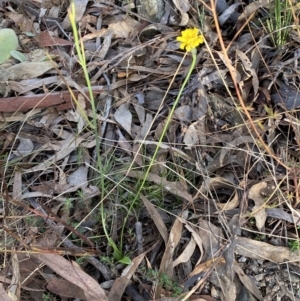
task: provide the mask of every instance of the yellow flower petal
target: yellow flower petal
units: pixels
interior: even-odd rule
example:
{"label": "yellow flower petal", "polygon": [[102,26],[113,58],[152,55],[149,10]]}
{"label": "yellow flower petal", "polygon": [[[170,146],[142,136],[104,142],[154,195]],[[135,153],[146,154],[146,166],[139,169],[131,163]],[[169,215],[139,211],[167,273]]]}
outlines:
{"label": "yellow flower petal", "polygon": [[192,28],[194,29],[187,29],[181,32],[181,36],[179,36],[175,39],[179,42],[181,42],[180,45],[180,49],[186,50],[187,51],[191,51],[191,50],[204,42],[204,38],[202,35],[198,35],[198,29],[196,28]]}

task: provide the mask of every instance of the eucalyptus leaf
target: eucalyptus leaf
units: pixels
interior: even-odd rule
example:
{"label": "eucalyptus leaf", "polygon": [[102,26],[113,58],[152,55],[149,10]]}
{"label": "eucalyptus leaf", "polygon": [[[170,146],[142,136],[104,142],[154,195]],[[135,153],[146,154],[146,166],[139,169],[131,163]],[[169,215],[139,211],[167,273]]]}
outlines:
{"label": "eucalyptus leaf", "polygon": [[17,49],[19,45],[17,36],[14,31],[14,30],[6,28],[0,30],[0,64],[4,63],[11,55],[11,53],[10,52]]}

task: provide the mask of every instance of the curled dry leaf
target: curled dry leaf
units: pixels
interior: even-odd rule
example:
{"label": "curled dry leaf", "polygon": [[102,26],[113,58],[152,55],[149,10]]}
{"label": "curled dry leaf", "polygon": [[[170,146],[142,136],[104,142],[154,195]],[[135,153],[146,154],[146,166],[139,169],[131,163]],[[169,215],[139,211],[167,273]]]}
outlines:
{"label": "curled dry leaf", "polygon": [[186,246],[182,252],[173,262],[173,268],[175,268],[178,264],[183,263],[184,263],[188,262],[191,258],[193,254],[196,247],[196,243],[193,237],[192,236],[189,242]]}
{"label": "curled dry leaf", "polygon": [[210,192],[214,193],[216,190],[223,189],[228,189],[232,191],[232,193],[233,197],[225,203],[217,203],[218,208],[224,210],[230,210],[236,208],[239,204],[239,199],[237,191],[235,191],[235,186],[233,183],[226,179],[221,177],[216,177],[212,178],[208,177],[202,184],[199,191],[204,194],[209,194]]}
{"label": "curled dry leaf", "polygon": [[[256,227],[261,231],[265,224],[265,222],[267,218],[267,214],[265,210],[264,206],[266,203],[266,194],[265,192],[268,187],[268,186],[267,182],[262,182],[254,185],[250,188],[249,192],[248,197],[254,201],[255,205],[252,210],[253,216],[255,217],[256,223]],[[275,190],[275,185],[274,188]]]}
{"label": "curled dry leaf", "polygon": [[133,275],[137,269],[147,253],[148,252],[144,252],[144,253],[140,255],[133,259],[130,265],[123,271],[122,275],[115,280],[113,285],[109,293],[108,297],[108,301],[120,301],[126,288],[128,285]]}
{"label": "curled dry leaf", "polygon": [[199,135],[200,131],[198,131],[198,126],[200,125],[201,127],[201,122],[199,123],[198,121],[189,125],[188,129],[185,132],[184,138],[183,141],[186,145],[186,147],[185,148],[190,150],[198,144],[200,140],[201,134],[199,138]]}
{"label": "curled dry leaf", "polygon": [[237,55],[241,60],[244,67],[247,71],[249,71],[252,76],[252,82],[254,91],[254,95],[256,95],[258,91],[259,85],[259,81],[255,70],[253,69],[252,64],[252,63],[246,55],[241,51],[237,49],[236,51]]}
{"label": "curled dry leaf", "polygon": [[185,227],[191,232],[192,236],[194,239],[199,248],[201,254],[199,260],[198,258],[198,263],[197,261],[196,265],[200,263],[202,261],[202,257],[204,253],[203,247],[202,245],[202,241],[201,237],[197,231],[192,228],[189,224],[185,223]]}
{"label": "curled dry leaf", "polygon": [[181,15],[181,20],[179,26],[183,26],[187,25],[189,21],[189,17],[187,13],[188,12],[190,8],[190,4],[188,0],[172,0],[175,6],[179,11]]}

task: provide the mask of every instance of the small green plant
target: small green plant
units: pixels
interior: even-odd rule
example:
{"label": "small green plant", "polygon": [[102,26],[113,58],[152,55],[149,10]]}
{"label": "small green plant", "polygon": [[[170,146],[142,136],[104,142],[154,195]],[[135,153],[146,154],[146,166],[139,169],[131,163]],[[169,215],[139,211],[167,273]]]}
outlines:
{"label": "small green plant", "polygon": [[[185,87],[196,65],[197,57],[197,51],[196,47],[203,43],[204,43],[204,36],[199,34],[199,28],[189,28],[182,31],[180,36],[175,39],[180,43],[180,49],[185,50],[185,55],[182,60],[183,63],[186,55],[190,53],[192,57],[192,61],[190,67],[181,87],[180,88],[171,110],[165,121],[163,129],[149,164],[142,179],[141,183],[136,193],[134,198],[129,207],[129,210],[124,220],[121,232],[121,244],[120,248],[122,251],[122,247],[125,228],[129,215],[140,196],[146,182],[151,169],[154,164],[156,159],[162,142],[166,134],[182,94]],[[179,69],[182,63],[181,63],[178,68]]]}
{"label": "small green plant", "polygon": [[288,245],[290,248],[292,252],[296,251],[300,249],[300,241],[298,240],[289,240]]}
{"label": "small green plant", "polygon": [[43,297],[42,295],[43,301],[54,301],[54,299],[52,298],[50,293],[43,293]]}
{"label": "small green plant", "polygon": [[101,256],[100,259],[100,261],[104,263],[109,266],[113,266],[115,265],[115,261],[113,257],[105,256]]}
{"label": "small green plant", "polygon": [[85,259],[85,257],[77,257],[76,260],[75,260],[78,265],[84,264],[83,263]]}
{"label": "small green plant", "polygon": [[287,42],[289,33],[290,27],[292,23],[292,12],[289,0],[274,0],[274,5],[273,9],[270,9],[270,17],[267,21],[267,26],[273,45],[278,48],[283,46]]}
{"label": "small green plant", "polygon": [[176,297],[180,295],[183,291],[182,287],[176,282],[171,279],[164,273],[160,275],[159,272],[159,271],[152,269],[148,269],[145,276],[146,278],[147,279],[154,282],[158,282],[158,284],[168,291],[172,292],[172,297]]}
{"label": "small green plant", "polygon": [[68,214],[73,207],[73,201],[71,199],[67,198],[64,204],[64,211],[68,212]]}
{"label": "small green plant", "polygon": [[[90,128],[94,131],[96,144],[95,149],[97,156],[96,167],[100,176],[101,199],[104,200],[106,190],[105,185],[102,159],[100,155],[100,140],[98,132],[98,119],[97,110],[94,98],[91,81],[89,75],[86,60],[83,41],[80,38],[79,32],[78,32],[75,19],[75,4],[72,0],[69,12],[69,16],[72,29],[74,37],[74,43],[78,58],[78,62],[82,69],[85,79],[89,93],[91,107],[92,109],[92,121],[90,122],[87,115],[83,111],[81,112],[84,118],[87,122]],[[103,201],[101,201],[100,208],[103,229],[109,245],[113,248],[114,252],[113,253],[114,258],[120,262],[128,264],[131,262],[129,258],[122,253],[122,248],[119,249],[118,247],[111,238],[106,228],[106,217],[104,212],[104,208]],[[70,92],[72,97],[80,110],[81,109],[74,95]]]}

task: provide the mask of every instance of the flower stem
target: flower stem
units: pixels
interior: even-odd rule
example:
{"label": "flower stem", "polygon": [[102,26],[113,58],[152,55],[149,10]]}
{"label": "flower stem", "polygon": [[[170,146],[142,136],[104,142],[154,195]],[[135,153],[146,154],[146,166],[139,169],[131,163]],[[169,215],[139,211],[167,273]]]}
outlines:
{"label": "flower stem", "polygon": [[185,87],[188,82],[189,79],[196,64],[197,55],[196,48],[194,48],[190,51],[192,55],[192,62],[190,66],[190,68],[184,81],[180,88],[179,92],[176,98],[173,106],[168,116],[164,127],[156,147],[148,167],[146,171],[141,184],[135,196],[133,201],[131,202],[130,207],[128,211],[128,213],[124,220],[122,229],[121,234],[121,243],[120,248],[122,251],[123,236],[124,230],[127,222],[129,211],[130,213],[132,209],[141,192],[142,188],[143,188],[146,181],[149,173],[153,165],[160,147],[162,141],[167,131],[169,125],[173,116],[175,110],[178,104],[180,98]]}

